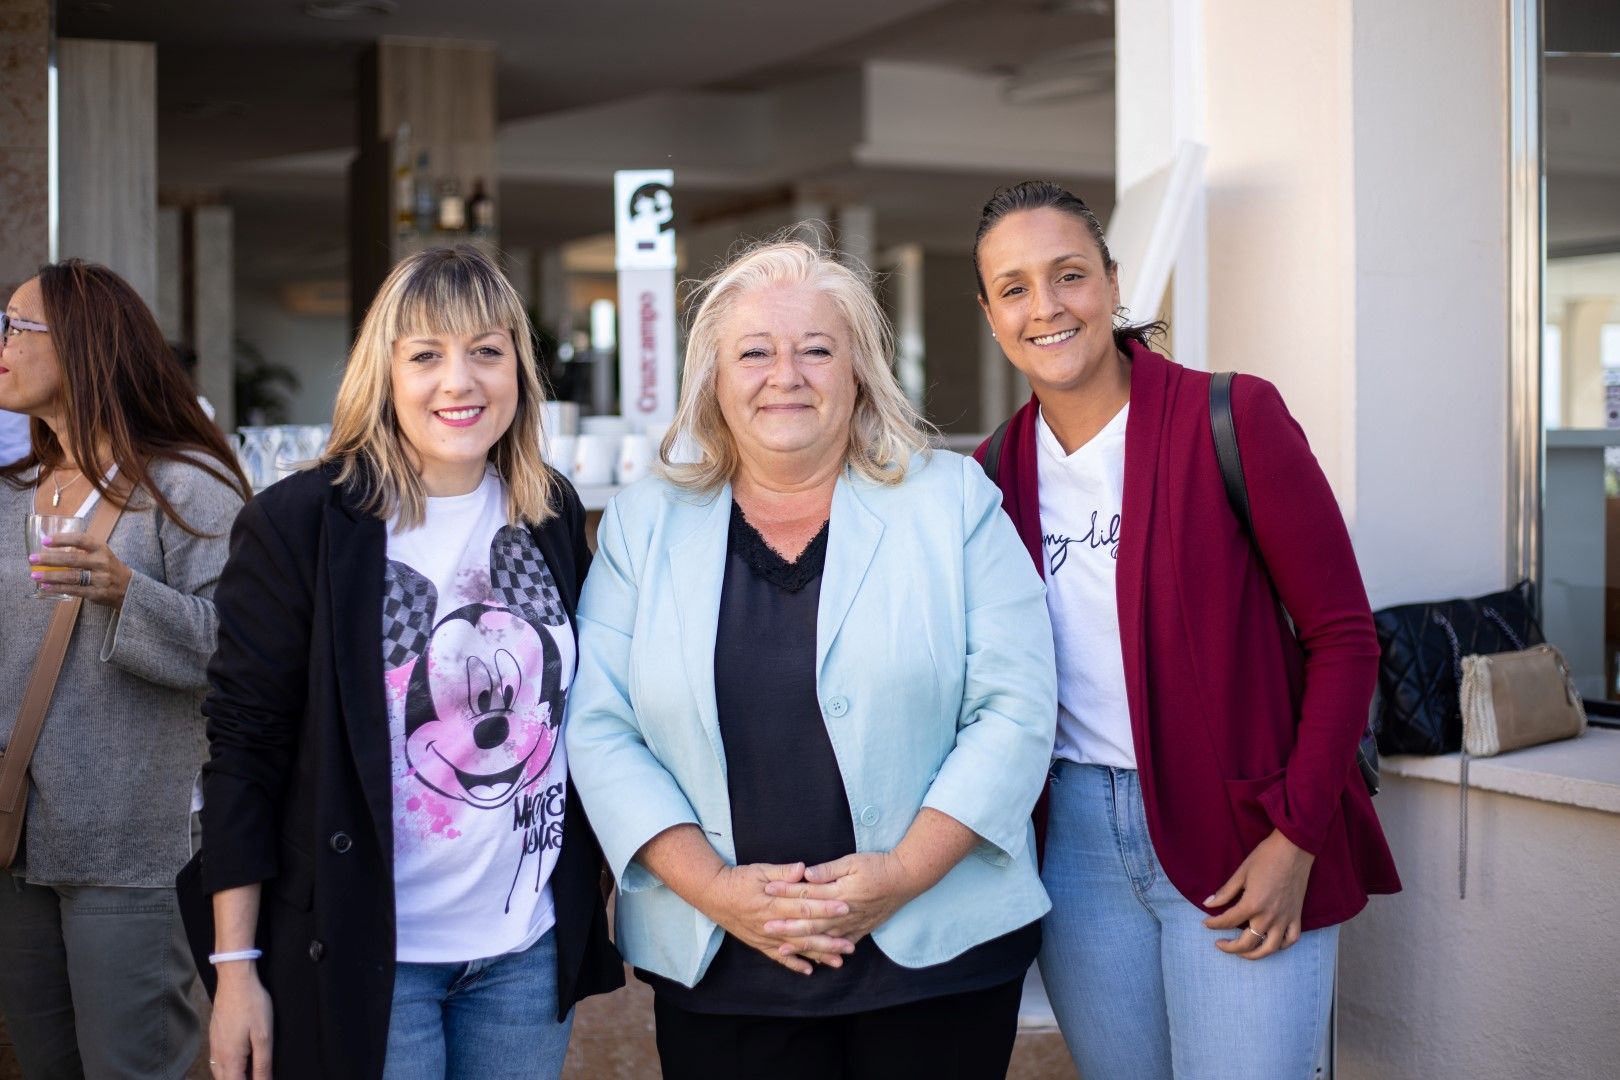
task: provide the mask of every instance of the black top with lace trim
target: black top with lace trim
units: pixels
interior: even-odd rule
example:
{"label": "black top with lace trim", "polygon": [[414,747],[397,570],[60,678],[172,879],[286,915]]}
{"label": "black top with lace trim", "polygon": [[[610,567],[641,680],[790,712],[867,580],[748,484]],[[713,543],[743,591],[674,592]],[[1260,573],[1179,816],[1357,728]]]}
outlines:
{"label": "black top with lace trim", "polygon": [[756,576],[789,593],[799,593],[823,572],[830,522],[824,522],[818,532],[795,560],[790,562],[768,544],[763,537],[747,520],[739,504],[733,499],[728,542],[729,549],[741,557]]}

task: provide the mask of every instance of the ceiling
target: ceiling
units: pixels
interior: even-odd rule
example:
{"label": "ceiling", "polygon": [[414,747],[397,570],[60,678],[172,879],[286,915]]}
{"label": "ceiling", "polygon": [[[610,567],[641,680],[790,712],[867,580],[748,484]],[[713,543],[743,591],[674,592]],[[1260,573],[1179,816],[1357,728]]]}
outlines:
{"label": "ceiling", "polygon": [[[390,17],[337,21],[307,15],[308,0],[59,0],[60,36],[148,41],[157,44],[159,185],[168,201],[223,200],[235,210],[238,279],[250,288],[298,278],[343,278],[347,257],[344,166],[355,145],[358,67],[363,52],[383,35],[492,42],[497,54],[497,102],[502,126],[514,133],[536,118],[589,114],[590,109],[674,91],[767,92],[821,76],[858,80],[866,62],[891,59],[1000,75],[1056,50],[1110,40],[1114,28],[1109,0],[596,0],[586,3],[549,0],[398,0]],[[809,178],[865,198],[891,234],[959,240],[962,214],[972,212],[996,183],[1017,179],[842,167]],[[527,248],[545,246],[611,229],[610,170],[597,181],[502,176],[502,241]],[[707,192],[688,182],[679,200],[681,218],[698,221],[750,197],[746,191]]]}
{"label": "ceiling", "polygon": [[[821,75],[857,72],[866,61],[893,60],[1004,74],[1054,52],[1109,40],[1114,26],[1109,0],[595,0],[589,3],[542,0],[379,0],[392,16],[341,21],[311,17],[307,0],[59,0],[58,29],[63,36],[152,41],[159,47],[159,184],[169,196],[223,198],[235,207],[245,277],[280,278],[293,269],[340,273],[345,257],[344,188],[340,165],[354,145],[358,60],[379,35],[487,41],[496,45],[499,117],[509,123],[680,90],[766,91]],[[1620,60],[1588,54],[1548,59],[1545,90],[1549,181],[1548,232],[1555,249],[1620,242],[1620,212],[1611,193],[1620,167]],[[956,216],[930,215],[930,206],[974,204],[993,178],[913,171],[843,169],[813,178],[863,196],[884,224],[920,237],[950,235]],[[550,242],[600,231],[607,223],[606,174],[598,184],[510,178],[503,189],[503,232],[524,242]],[[708,215],[740,193],[709,194],[687,184],[681,198],[682,215]],[[294,163],[325,155],[327,168],[301,171]]]}
{"label": "ceiling", "polygon": [[1543,123],[1542,133],[1546,164],[1546,239],[1550,255],[1559,256],[1620,249],[1620,144],[1620,57],[1583,56],[1548,59],[1545,64],[1542,87]]}
{"label": "ceiling", "polygon": [[309,0],[61,0],[57,27],[61,36],[149,41],[157,44],[160,183],[168,188],[227,187],[237,164],[350,147],[354,142],[357,60],[382,35],[492,42],[497,52],[497,102],[501,121],[534,117],[659,91],[702,87],[760,89],[818,72],[857,67],[867,59],[902,59],[1002,72],[1053,48],[1111,37],[1113,21],[1105,0],[787,0],[593,0],[587,3],[548,0],[382,0],[397,11],[388,17],[337,21],[307,15]]}

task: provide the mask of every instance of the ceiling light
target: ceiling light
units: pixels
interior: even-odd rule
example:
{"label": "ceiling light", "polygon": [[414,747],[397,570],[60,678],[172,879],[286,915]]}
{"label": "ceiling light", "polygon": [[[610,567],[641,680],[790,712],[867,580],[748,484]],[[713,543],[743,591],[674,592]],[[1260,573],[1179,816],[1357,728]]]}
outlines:
{"label": "ceiling light", "polygon": [[1054,14],[1100,16],[1107,16],[1113,13],[1113,0],[1045,0],[1044,10]]}
{"label": "ceiling light", "polygon": [[240,100],[220,99],[207,99],[183,102],[173,109],[174,115],[189,120],[206,120],[241,117],[248,112],[248,105]]}
{"label": "ceiling light", "polygon": [[1001,91],[1002,98],[1008,105],[1038,105],[1070,101],[1089,96],[1111,93],[1115,85],[1115,48],[1112,40],[1069,47],[1034,58],[1020,65],[1005,81]]}
{"label": "ceiling light", "polygon": [[388,17],[396,14],[398,7],[396,0],[310,0],[303,7],[304,13],[313,18],[335,21],[354,21]]}

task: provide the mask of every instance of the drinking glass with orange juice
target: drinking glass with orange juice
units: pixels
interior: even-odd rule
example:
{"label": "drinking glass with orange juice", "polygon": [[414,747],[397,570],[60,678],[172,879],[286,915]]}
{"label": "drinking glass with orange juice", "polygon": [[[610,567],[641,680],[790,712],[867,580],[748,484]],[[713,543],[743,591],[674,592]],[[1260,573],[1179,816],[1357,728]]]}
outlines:
{"label": "drinking glass with orange juice", "polygon": [[[28,554],[46,557],[52,550],[44,541],[59,534],[87,532],[88,522],[86,518],[67,515],[46,515],[30,513],[26,518],[26,534]],[[62,593],[41,591],[41,582],[35,581],[33,595],[40,600],[67,601],[73,597]],[[66,567],[41,564],[31,565],[30,570],[57,571],[70,569]]]}

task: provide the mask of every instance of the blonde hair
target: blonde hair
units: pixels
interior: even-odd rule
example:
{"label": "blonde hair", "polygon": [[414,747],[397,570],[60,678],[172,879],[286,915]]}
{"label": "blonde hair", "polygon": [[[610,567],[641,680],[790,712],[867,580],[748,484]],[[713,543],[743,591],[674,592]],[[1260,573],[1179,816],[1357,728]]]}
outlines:
{"label": "blonde hair", "polygon": [[339,464],[337,481],[357,493],[363,510],[387,521],[396,515],[407,529],[423,523],[427,496],[400,434],[392,394],[393,345],[402,338],[421,335],[473,336],[500,329],[510,333],[517,358],[517,407],[511,424],[489,450],[489,459],[507,486],[507,521],[540,525],[556,513],[557,478],[544,462],[540,451],[543,394],[528,317],[520,297],[492,260],[471,245],[425,249],[402,260],[387,277],[364,317],[338,391],[330,440],[321,462]]}
{"label": "blonde hair", "polygon": [[[849,328],[856,396],[845,460],[846,465],[875,483],[891,485],[903,481],[912,454],[927,452],[929,426],[901,389],[892,371],[893,333],[874,295],[871,272],[857,262],[842,262],[828,251],[799,240],[785,238],[805,227],[802,223],[767,241],[751,244],[695,288],[696,310],[689,327],[681,390],[676,415],[659,448],[664,473],[671,482],[694,491],[711,492],[730,480],[740,460],[715,394],[716,372],[722,346],[721,329],[740,296],[755,290],[785,285],[809,285],[831,298]],[[673,461],[675,446],[683,444],[697,454],[695,462]]]}

